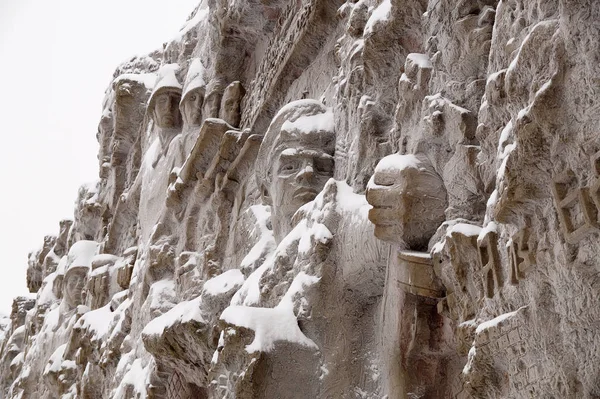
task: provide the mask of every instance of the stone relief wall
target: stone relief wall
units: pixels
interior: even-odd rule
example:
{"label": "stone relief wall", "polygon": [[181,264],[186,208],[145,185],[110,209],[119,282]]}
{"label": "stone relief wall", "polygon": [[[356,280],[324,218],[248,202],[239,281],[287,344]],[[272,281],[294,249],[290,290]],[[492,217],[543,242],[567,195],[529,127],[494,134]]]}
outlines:
{"label": "stone relief wall", "polygon": [[17,297],[0,346],[0,396],[10,398],[526,398],[531,397],[600,398],[598,263],[600,222],[600,146],[598,119],[600,5],[590,1],[398,0],[205,0],[196,8],[176,38],[151,54],[135,57],[119,66],[105,95],[98,130],[99,181],[79,189],[73,220],[60,221],[57,235],[45,237],[41,248],[28,254],[27,286],[35,297]]}

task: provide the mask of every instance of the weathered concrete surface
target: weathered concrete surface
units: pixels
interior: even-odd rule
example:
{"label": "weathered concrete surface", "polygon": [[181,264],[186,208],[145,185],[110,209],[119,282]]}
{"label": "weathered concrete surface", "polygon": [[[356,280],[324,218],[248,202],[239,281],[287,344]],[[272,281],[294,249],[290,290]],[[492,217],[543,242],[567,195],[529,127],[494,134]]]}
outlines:
{"label": "weathered concrete surface", "polygon": [[16,298],[0,349],[0,396],[10,398],[531,398],[600,398],[599,312],[600,144],[598,116],[600,84],[600,4],[592,1],[506,0],[271,0],[204,0],[174,39],[152,54],[135,57],[117,67],[99,115],[99,181],[79,190],[72,221],[61,221],[57,235],[47,237],[28,259],[27,285],[36,298]]}

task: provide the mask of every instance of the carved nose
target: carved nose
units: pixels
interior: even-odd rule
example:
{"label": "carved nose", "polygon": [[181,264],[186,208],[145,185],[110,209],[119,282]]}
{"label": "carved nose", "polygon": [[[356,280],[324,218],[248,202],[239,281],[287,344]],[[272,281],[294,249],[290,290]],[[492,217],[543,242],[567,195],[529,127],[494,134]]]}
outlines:
{"label": "carved nose", "polygon": [[312,178],[314,171],[312,164],[309,163],[305,165],[305,166],[298,174],[298,179],[304,179],[308,180]]}

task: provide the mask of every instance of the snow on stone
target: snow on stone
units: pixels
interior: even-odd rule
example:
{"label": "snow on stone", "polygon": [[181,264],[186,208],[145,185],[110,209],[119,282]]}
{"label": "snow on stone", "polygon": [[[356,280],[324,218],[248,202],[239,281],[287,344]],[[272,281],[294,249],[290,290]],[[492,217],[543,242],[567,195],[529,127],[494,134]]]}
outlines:
{"label": "snow on stone", "polygon": [[12,368],[18,365],[23,363],[24,359],[24,354],[25,353],[21,352],[14,357],[10,364],[10,368]]}
{"label": "snow on stone", "polygon": [[476,330],[476,334],[479,334],[486,330],[496,326],[504,321],[509,319],[515,316],[519,312],[526,308],[525,306],[511,312],[505,313],[492,319],[482,323],[477,326]]}
{"label": "snow on stone", "polygon": [[512,120],[510,120],[505,126],[501,132],[499,139],[498,151],[497,155],[500,159],[503,151],[513,127]]}
{"label": "snow on stone", "polygon": [[271,211],[270,207],[261,205],[255,205],[250,207],[256,219],[255,227],[259,232],[259,240],[251,249],[241,262],[240,267],[242,269],[250,267],[265,254],[272,251],[276,246],[273,233],[268,227],[271,215]]}
{"label": "snow on stone", "polygon": [[122,74],[115,78],[113,82],[113,88],[120,84],[121,81],[125,80],[138,82],[144,85],[148,90],[153,90],[157,77],[156,73],[144,73],[138,74],[129,73],[125,74]]}
{"label": "snow on stone", "polygon": [[169,88],[182,89],[182,86],[177,78],[177,73],[179,70],[179,65],[175,63],[171,64],[166,64],[162,66],[157,72],[157,78],[154,87],[153,91],[148,100],[149,105],[153,103],[155,96],[158,92],[160,90],[164,88]]}
{"label": "snow on stone", "polygon": [[260,287],[259,283],[263,274],[274,265],[274,253],[271,253],[266,259],[263,264],[250,274],[240,289],[233,296],[230,303],[232,305],[245,305],[247,306],[259,303],[260,299]]}
{"label": "snow on stone", "polygon": [[162,335],[165,329],[177,323],[185,323],[193,320],[201,323],[205,323],[200,310],[200,304],[201,298],[197,298],[193,300],[181,302],[164,314],[155,318],[148,323],[143,330],[142,334],[147,335]]}
{"label": "snow on stone", "polygon": [[143,162],[146,168],[146,173],[152,173],[153,169],[153,164],[159,151],[160,146],[160,142],[158,137],[154,139],[154,140],[144,155],[144,160]]}
{"label": "snow on stone", "polygon": [[172,303],[176,295],[175,288],[175,283],[173,280],[165,279],[153,283],[149,290],[148,299],[150,299],[150,309],[163,309],[167,304],[167,306]]}
{"label": "snow on stone", "polygon": [[[293,311],[294,305],[294,299],[303,294],[306,288],[313,285],[317,283],[321,279],[318,277],[309,275],[303,272],[299,272],[295,277],[291,284],[286,293],[282,298],[276,308],[286,308],[289,310]],[[306,302],[304,299],[302,302]]]}
{"label": "snow on stone", "polygon": [[469,374],[472,368],[474,359],[475,359],[476,355],[477,352],[475,347],[473,346],[472,346],[469,351],[468,355],[468,359],[462,371],[463,374]]}
{"label": "snow on stone", "polygon": [[411,61],[415,64],[419,66],[420,68],[424,68],[428,69],[433,68],[433,64],[431,62],[429,58],[426,54],[416,53],[409,53],[407,57],[407,59]]}
{"label": "snow on stone", "polygon": [[387,21],[389,20],[391,12],[391,0],[383,0],[379,5],[373,12],[369,18],[365,26],[364,31],[365,36],[372,33],[374,28],[376,24]]}
{"label": "snow on stone", "polygon": [[399,155],[401,154],[393,154],[385,157],[380,160],[377,165],[375,169],[375,173],[400,171],[406,169],[413,168],[418,169],[421,162],[415,155],[411,154]]}
{"label": "snow on stone", "polygon": [[497,225],[495,222],[491,221],[480,231],[480,232],[477,240],[479,245],[480,244],[488,233],[493,232],[497,232]]}
{"label": "snow on stone", "polygon": [[111,332],[109,340],[114,340],[117,335],[123,331],[123,324],[127,318],[126,311],[132,304],[132,300],[130,298],[126,298],[118,307],[114,312],[118,318],[116,322],[114,327]]}
{"label": "snow on stone", "polygon": [[332,131],[335,129],[333,113],[329,108],[327,112],[314,115],[304,116],[299,117],[293,121],[286,120],[280,129],[288,131],[295,131],[301,133],[309,133],[317,131]]}
{"label": "snow on stone", "polygon": [[202,87],[206,87],[206,83],[204,80],[205,67],[204,66],[199,58],[194,58],[189,67],[184,86],[184,90],[182,94],[182,101],[191,90]]}
{"label": "snow on stone", "polygon": [[203,291],[213,296],[228,292],[235,287],[241,286],[245,280],[244,276],[239,269],[231,269],[215,277],[210,279],[204,283]]}
{"label": "snow on stone", "polygon": [[102,266],[110,263],[114,263],[119,257],[115,255],[111,254],[98,254],[93,257],[93,258],[91,262],[93,266],[97,265]]}
{"label": "snow on stone", "polygon": [[120,398],[125,397],[126,393],[125,391],[127,386],[133,386],[137,395],[133,395],[138,399],[146,399],[146,388],[148,384],[149,376],[152,369],[151,364],[149,364],[145,367],[142,366],[142,362],[139,358],[134,360],[123,377],[119,386],[114,396],[116,398]]}
{"label": "snow on stone", "polygon": [[55,372],[56,373],[60,371],[62,362],[63,355],[66,348],[66,343],[60,346],[52,353],[44,370],[44,374],[47,374],[51,372]]}
{"label": "snow on stone", "polygon": [[191,30],[201,23],[204,20],[208,20],[208,15],[209,9],[207,4],[202,4],[198,9],[192,18],[190,18],[180,30],[177,35],[172,38],[172,41],[178,41]]}
{"label": "snow on stone", "polygon": [[343,213],[343,212],[360,215],[365,221],[368,217],[368,213],[372,206],[367,201],[365,195],[358,194],[354,193],[353,189],[345,181],[341,180],[342,181],[335,181],[337,188],[336,204],[338,208],[338,213]]}
{"label": "snow on stone", "polygon": [[313,341],[309,339],[303,334],[298,326],[297,320],[293,312],[286,307],[276,308],[261,308],[242,306],[230,306],[224,310],[221,316],[221,320],[233,325],[253,330],[255,334],[253,342],[245,348],[248,353],[258,352],[256,351],[269,352],[274,348],[275,343],[282,341],[297,343],[304,346],[318,348]]}
{"label": "snow on stone", "polygon": [[313,239],[324,244],[334,236],[332,234],[326,226],[321,223],[315,222],[308,226],[308,220],[302,219],[295,228],[295,233],[299,236],[298,253],[306,253],[310,251],[313,246],[312,242]]}
{"label": "snow on stone", "polygon": [[467,236],[477,236],[481,233],[482,227],[466,223],[458,223],[451,226],[446,232],[446,236],[451,236],[451,234],[455,232]]}
{"label": "snow on stone", "polygon": [[75,327],[91,332],[93,341],[101,339],[107,335],[109,331],[109,328],[114,318],[115,314],[110,309],[110,304],[108,304],[103,307],[87,312],[79,319],[75,325]]}
{"label": "snow on stone", "polygon": [[91,263],[93,258],[96,253],[99,244],[95,241],[83,240],[77,242],[73,244],[68,253],[68,266],[84,266],[91,267]]}
{"label": "snow on stone", "polygon": [[[57,276],[58,276],[58,272],[53,272],[44,278],[41,288],[37,295],[37,302],[36,300],[37,305],[48,303],[54,301],[58,299],[55,295],[53,291],[54,282]],[[61,259],[61,263],[64,259],[66,262],[67,257],[65,255]],[[63,270],[62,274],[64,274],[64,265]]]}

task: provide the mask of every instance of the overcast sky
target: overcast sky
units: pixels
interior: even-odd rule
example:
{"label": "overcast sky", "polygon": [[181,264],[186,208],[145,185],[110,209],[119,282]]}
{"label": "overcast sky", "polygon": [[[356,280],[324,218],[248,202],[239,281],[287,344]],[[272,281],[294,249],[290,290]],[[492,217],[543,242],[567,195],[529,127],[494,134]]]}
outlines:
{"label": "overcast sky", "polygon": [[73,217],[74,203],[79,185],[97,180],[98,171],[96,134],[104,92],[117,65],[134,55],[150,52],[175,35],[200,0],[0,0],[0,129],[2,133],[2,154],[0,158],[0,260],[0,312],[9,314],[13,296],[26,293],[27,252],[41,246],[44,235],[57,233],[59,220]]}

